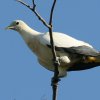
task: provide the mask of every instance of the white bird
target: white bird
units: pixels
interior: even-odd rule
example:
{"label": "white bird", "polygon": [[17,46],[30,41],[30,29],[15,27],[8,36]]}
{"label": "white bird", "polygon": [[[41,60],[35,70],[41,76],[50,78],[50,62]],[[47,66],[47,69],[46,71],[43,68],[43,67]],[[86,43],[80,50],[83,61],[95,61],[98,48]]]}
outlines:
{"label": "white bird", "polygon": [[[57,54],[57,56],[60,62],[60,65],[58,69],[59,71],[59,77],[63,77],[66,76],[67,71],[78,71],[92,68],[100,65],[100,53],[94,49],[91,45],[85,42],[81,41],[69,36],[66,34],[61,33],[57,32],[53,32],[54,43]],[[6,29],[11,29],[16,31],[19,32],[22,37],[28,46],[37,57],[38,61],[42,66],[51,71],[54,71],[53,58],[51,50],[50,41],[49,33],[48,32],[44,34],[41,33],[34,30],[27,25],[27,24],[20,20],[16,20],[12,22]]]}

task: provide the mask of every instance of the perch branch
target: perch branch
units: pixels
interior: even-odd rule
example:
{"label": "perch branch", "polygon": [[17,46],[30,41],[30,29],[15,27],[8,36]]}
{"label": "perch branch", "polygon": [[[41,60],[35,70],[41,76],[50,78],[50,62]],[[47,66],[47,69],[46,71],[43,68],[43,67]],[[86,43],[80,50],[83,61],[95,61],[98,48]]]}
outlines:
{"label": "perch branch", "polygon": [[52,79],[52,84],[51,82],[53,93],[52,100],[57,100],[57,94],[58,84],[59,80],[60,80],[58,76],[59,74],[58,68],[60,64],[59,61],[59,60],[56,53],[54,44],[53,35],[53,31],[52,33],[53,27],[52,23],[54,8],[55,8],[56,0],[53,1],[53,4],[51,9],[50,16],[49,24],[40,16],[36,10],[36,5],[34,1],[35,0],[32,0],[33,4],[33,7],[32,7],[26,3],[21,0],[16,0],[28,8],[33,12],[35,13],[35,14],[38,18],[49,30],[50,40],[53,57],[54,65],[55,66],[54,71],[54,75]]}
{"label": "perch branch", "polygon": [[55,49],[53,35],[52,31],[53,29],[52,23],[54,8],[55,8],[56,0],[54,0],[51,10],[50,15],[49,25],[51,26],[49,29],[50,40],[51,46],[53,57],[55,69],[54,70],[54,75],[52,79],[52,83],[50,84],[52,84],[52,88],[53,92],[52,100],[57,100],[57,91],[58,87],[59,77],[58,78],[59,73],[58,68],[60,64],[58,59],[57,56]]}
{"label": "perch branch", "polygon": [[28,8],[33,12],[35,13],[35,14],[42,23],[48,28],[50,28],[50,26],[39,14],[36,10],[36,5],[34,1],[35,0],[31,0],[33,1],[33,7],[32,7],[26,3],[21,0],[17,0],[17,1]]}

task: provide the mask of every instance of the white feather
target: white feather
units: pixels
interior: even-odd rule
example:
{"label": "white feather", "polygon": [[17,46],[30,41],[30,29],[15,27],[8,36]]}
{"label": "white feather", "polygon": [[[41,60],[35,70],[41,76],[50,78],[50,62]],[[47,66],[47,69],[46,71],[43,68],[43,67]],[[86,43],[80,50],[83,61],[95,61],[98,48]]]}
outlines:
{"label": "white feather", "polygon": [[[91,45],[87,43],[76,39],[66,34],[57,32],[53,32],[53,37],[55,45],[55,46],[60,47],[65,47],[66,48],[73,47],[84,46],[82,45],[88,46],[92,48],[92,46]],[[48,44],[50,45],[50,37],[48,32],[44,34],[42,34],[38,37],[40,38],[38,38],[41,43],[45,45]]]}
{"label": "white feather", "polygon": [[[47,47],[47,44],[51,45],[50,44],[50,39],[49,34],[48,32],[44,34],[43,34],[32,29],[26,24],[22,21],[21,20],[17,20],[13,22],[12,22],[10,26],[8,27],[10,28],[14,27],[16,31],[18,31],[21,35],[24,40],[29,47],[37,56],[39,63],[44,67],[49,70],[52,70],[53,72],[55,65],[54,67],[53,62],[52,58],[53,60],[51,49]],[[92,48],[92,46],[87,43],[84,42],[73,38],[69,36],[66,34],[61,33],[57,32],[53,32],[53,34],[54,42],[55,46],[59,47],[63,47],[67,48],[72,47],[84,46],[82,45],[88,46]],[[65,76],[66,75],[66,71],[70,65],[71,64],[79,59],[74,59],[73,62],[70,58],[70,55],[68,53],[64,52],[57,51],[57,55],[60,57],[57,59],[60,59],[59,73],[59,77]],[[19,22],[18,26],[17,24],[16,26],[16,22]]]}

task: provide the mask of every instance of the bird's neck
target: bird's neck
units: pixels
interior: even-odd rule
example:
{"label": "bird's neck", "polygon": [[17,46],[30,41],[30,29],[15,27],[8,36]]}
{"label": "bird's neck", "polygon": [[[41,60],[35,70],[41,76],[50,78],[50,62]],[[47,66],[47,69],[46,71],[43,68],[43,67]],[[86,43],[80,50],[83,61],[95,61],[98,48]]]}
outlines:
{"label": "bird's neck", "polygon": [[19,32],[20,34],[24,40],[26,42],[30,41],[30,40],[35,38],[36,36],[40,34],[40,33],[34,30],[27,26],[26,27],[25,26],[23,30],[22,28]]}

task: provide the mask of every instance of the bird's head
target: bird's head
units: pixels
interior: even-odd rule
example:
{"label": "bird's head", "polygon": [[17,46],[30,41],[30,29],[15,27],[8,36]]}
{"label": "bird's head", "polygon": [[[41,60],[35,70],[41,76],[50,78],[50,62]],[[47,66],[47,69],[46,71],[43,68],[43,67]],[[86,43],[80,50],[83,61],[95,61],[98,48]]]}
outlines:
{"label": "bird's head", "polygon": [[19,31],[23,29],[23,27],[27,26],[26,25],[23,21],[19,20],[14,20],[16,21],[13,21],[10,25],[6,27],[7,31],[9,29],[17,31]]}

